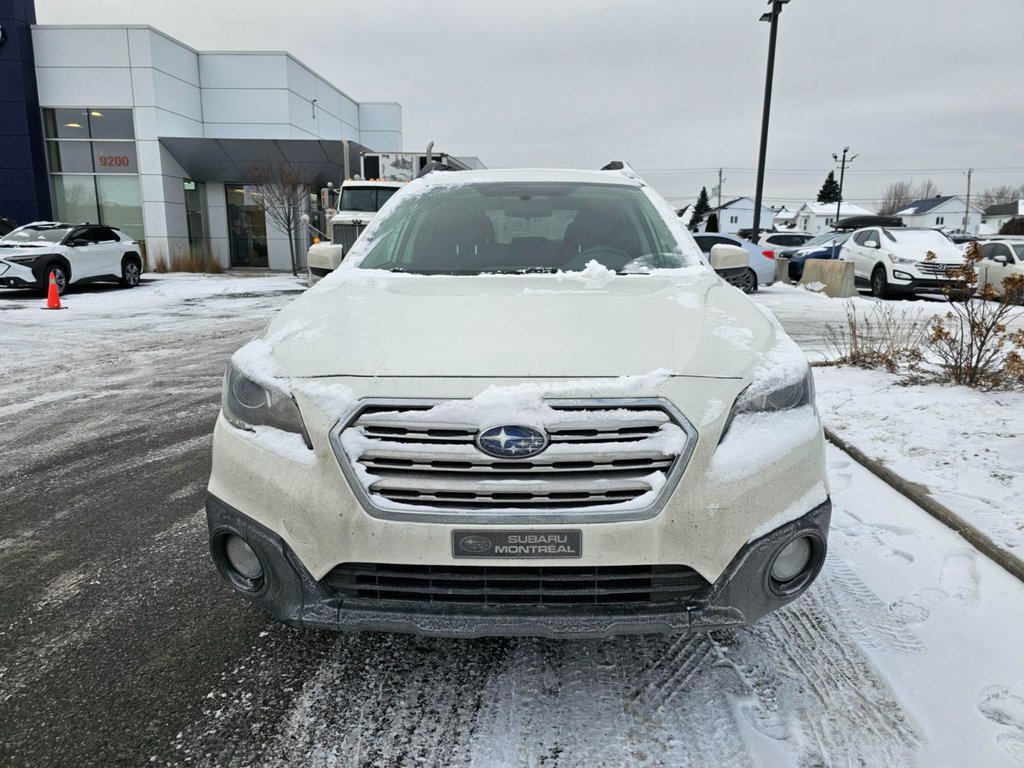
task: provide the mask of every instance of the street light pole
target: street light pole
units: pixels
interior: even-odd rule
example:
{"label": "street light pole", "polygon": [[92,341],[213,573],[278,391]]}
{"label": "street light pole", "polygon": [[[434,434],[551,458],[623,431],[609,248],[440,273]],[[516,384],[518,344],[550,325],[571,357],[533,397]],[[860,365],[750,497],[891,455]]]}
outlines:
{"label": "street light pole", "polygon": [[[837,204],[837,211],[835,220],[833,223],[833,229],[838,222],[841,214],[841,206],[843,198],[843,192],[845,172],[845,166],[860,155],[853,155],[848,161],[847,157],[850,147],[846,146],[843,150],[841,161],[841,173],[839,185],[839,192]],[[835,153],[831,154],[835,161],[840,162],[839,156]]]}
{"label": "street light pole", "polygon": [[767,21],[771,23],[762,122],[754,211],[754,215],[751,239],[756,242],[760,229],[760,218],[762,202],[770,112],[778,23],[778,18],[781,13],[782,6],[791,0],[768,0],[773,9],[760,17],[760,21]]}

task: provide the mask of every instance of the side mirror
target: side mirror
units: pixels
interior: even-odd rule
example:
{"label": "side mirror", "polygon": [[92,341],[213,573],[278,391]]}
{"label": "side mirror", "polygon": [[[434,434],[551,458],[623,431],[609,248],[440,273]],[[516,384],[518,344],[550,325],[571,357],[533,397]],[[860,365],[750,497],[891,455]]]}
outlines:
{"label": "side mirror", "polygon": [[1000,254],[993,257],[994,261],[1005,266],[1009,263],[1008,257],[1004,254]]}
{"label": "side mirror", "polygon": [[868,240],[864,243],[866,247],[875,248],[875,249],[879,248],[879,244],[877,241],[873,240]]}
{"label": "side mirror", "polygon": [[709,261],[712,268],[717,271],[731,269],[737,269],[749,267],[749,255],[745,249],[739,246],[723,244],[717,244],[712,247],[709,256]]}
{"label": "side mirror", "polygon": [[93,244],[93,241],[83,238],[76,238],[67,243],[71,247],[78,247],[87,246]]}

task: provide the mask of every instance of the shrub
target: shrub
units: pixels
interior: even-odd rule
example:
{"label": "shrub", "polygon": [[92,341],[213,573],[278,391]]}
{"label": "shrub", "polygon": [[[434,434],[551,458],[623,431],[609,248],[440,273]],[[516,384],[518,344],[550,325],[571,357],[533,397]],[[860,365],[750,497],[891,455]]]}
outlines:
{"label": "shrub", "polygon": [[170,260],[169,269],[163,271],[214,274],[223,273],[224,269],[217,258],[211,254],[208,248],[204,246],[191,246],[186,249],[178,249]]}
{"label": "shrub", "polygon": [[855,302],[849,301],[845,305],[847,322],[842,326],[826,325],[825,336],[826,347],[832,352],[834,363],[851,365],[871,369],[883,368],[893,373],[902,366],[915,367],[922,359],[922,349],[928,324],[922,319],[923,309],[905,313],[898,311],[897,305],[890,303],[873,304],[870,310],[858,313]]}
{"label": "shrub", "polygon": [[[1021,315],[1015,304],[1024,293],[1024,277],[1017,275],[1005,278],[1001,296],[987,283],[978,289],[978,264],[984,258],[977,243],[973,241],[968,248],[963,266],[950,271],[951,283],[942,290],[950,304],[950,311],[933,319],[927,345],[943,371],[951,382],[979,389],[1001,388],[1024,382],[1024,330],[1010,331],[1008,323]],[[934,261],[934,253],[927,256]]]}

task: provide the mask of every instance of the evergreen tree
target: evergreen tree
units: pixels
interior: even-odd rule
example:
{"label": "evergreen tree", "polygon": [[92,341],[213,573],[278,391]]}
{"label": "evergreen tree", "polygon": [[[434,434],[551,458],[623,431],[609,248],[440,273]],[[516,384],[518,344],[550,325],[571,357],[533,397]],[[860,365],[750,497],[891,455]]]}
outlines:
{"label": "evergreen tree", "polygon": [[705,232],[718,232],[719,230],[718,218],[717,213],[714,212],[709,215]]}
{"label": "evergreen tree", "polygon": [[817,196],[817,202],[822,203],[839,203],[841,194],[840,188],[833,171],[830,170]]}
{"label": "evergreen tree", "polygon": [[694,207],[693,213],[688,224],[689,229],[696,227],[705,214],[711,211],[710,201],[706,187],[702,187]]}

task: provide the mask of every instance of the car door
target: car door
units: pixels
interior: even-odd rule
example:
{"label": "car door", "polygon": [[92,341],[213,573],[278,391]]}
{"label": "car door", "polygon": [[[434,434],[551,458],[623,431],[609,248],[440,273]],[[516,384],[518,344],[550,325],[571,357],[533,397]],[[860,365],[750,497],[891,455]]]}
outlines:
{"label": "car door", "polygon": [[95,276],[108,276],[121,277],[121,263],[123,247],[117,234],[108,227],[97,226],[93,228],[93,236],[97,243]]}
{"label": "car door", "polygon": [[878,253],[879,234],[876,230],[867,229],[856,232],[847,242],[845,247],[849,256],[849,260],[853,260],[855,277],[870,278]]}
{"label": "car door", "polygon": [[71,231],[64,241],[67,248],[67,256],[71,269],[71,280],[75,282],[95,276],[102,259],[98,245],[93,234],[93,228],[89,226],[81,226]]}
{"label": "car door", "polygon": [[992,243],[987,246],[990,250],[987,254],[983,253],[986,257],[984,264],[987,270],[986,280],[993,288],[997,294],[1002,295],[1004,291],[1003,281],[1010,275],[1014,262],[1014,254],[1008,244],[1002,243]]}

